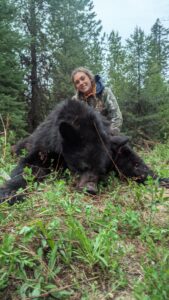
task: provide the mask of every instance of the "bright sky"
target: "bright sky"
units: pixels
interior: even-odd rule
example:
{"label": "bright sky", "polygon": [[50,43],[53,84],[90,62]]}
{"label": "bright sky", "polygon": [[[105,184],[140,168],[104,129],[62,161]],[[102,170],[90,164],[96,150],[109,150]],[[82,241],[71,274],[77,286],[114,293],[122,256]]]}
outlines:
{"label": "bright sky", "polygon": [[146,34],[149,34],[152,26],[153,26],[157,18],[159,18],[165,28],[169,28],[169,0],[93,0],[94,6],[94,10],[97,14],[97,18],[102,21],[103,29],[106,33],[110,33],[113,30],[118,32],[121,37],[125,40],[133,33],[136,26],[141,27],[141,29],[145,31]]}

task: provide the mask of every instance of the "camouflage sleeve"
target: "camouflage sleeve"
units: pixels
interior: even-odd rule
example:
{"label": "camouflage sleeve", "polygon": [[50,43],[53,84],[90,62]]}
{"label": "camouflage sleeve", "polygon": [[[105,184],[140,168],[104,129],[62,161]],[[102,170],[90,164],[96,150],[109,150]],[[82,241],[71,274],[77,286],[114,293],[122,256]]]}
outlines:
{"label": "camouflage sleeve", "polygon": [[103,99],[105,106],[106,109],[108,113],[108,117],[112,124],[111,128],[118,128],[120,129],[122,125],[123,119],[122,120],[122,115],[118,104],[116,98],[111,90],[111,89],[106,87],[104,90],[103,95]]}

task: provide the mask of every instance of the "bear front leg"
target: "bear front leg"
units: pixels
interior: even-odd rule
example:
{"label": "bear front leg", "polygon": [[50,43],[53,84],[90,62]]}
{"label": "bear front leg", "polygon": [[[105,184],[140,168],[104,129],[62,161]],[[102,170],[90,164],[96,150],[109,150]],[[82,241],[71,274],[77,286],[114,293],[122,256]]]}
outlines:
{"label": "bear front leg", "polygon": [[27,183],[23,176],[23,171],[25,166],[26,165],[21,163],[12,171],[11,175],[11,179],[10,179],[7,181],[5,183],[1,188],[0,186],[0,203],[4,202],[5,201],[9,201],[7,202],[11,205],[18,201],[20,201],[22,200],[24,195],[23,193],[19,194],[17,194],[17,191],[21,188],[26,188]]}

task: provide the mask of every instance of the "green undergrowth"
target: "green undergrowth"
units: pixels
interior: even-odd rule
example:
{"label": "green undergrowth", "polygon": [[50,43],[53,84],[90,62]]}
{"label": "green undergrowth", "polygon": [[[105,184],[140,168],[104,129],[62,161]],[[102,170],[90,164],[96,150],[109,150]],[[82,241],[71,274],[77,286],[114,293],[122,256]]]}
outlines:
{"label": "green undergrowth", "polygon": [[[6,203],[0,204],[0,299],[4,300],[53,299],[89,300],[118,299],[160,300],[169,298],[169,254],[168,250],[169,238],[168,214],[169,208],[169,193],[167,189],[161,187],[150,179],[145,186],[130,182],[121,182],[111,173],[106,181],[99,184],[99,193],[95,196],[91,196],[75,191],[74,180],[68,172],[64,178],[52,173],[40,186],[34,183],[31,173],[27,169],[27,177],[29,184],[27,200],[19,204],[10,206]],[[152,151],[141,151],[141,155],[152,168],[162,177],[169,177],[169,144],[163,145],[159,144]],[[16,163],[15,159],[10,156],[10,148],[7,144],[0,161],[0,178],[1,184]]]}

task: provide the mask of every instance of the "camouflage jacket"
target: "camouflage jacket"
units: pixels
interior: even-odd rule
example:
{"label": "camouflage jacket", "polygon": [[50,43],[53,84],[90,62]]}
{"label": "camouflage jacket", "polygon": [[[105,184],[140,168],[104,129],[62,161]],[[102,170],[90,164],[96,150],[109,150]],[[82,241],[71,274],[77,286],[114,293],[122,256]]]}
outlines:
{"label": "camouflage jacket", "polygon": [[123,121],[121,112],[118,104],[116,98],[110,88],[104,86],[102,82],[101,77],[98,75],[95,76],[96,86],[96,95],[89,96],[86,100],[82,93],[77,92],[72,98],[72,99],[79,100],[86,102],[88,105],[92,106],[97,110],[109,120],[111,121],[111,127],[120,129]]}

